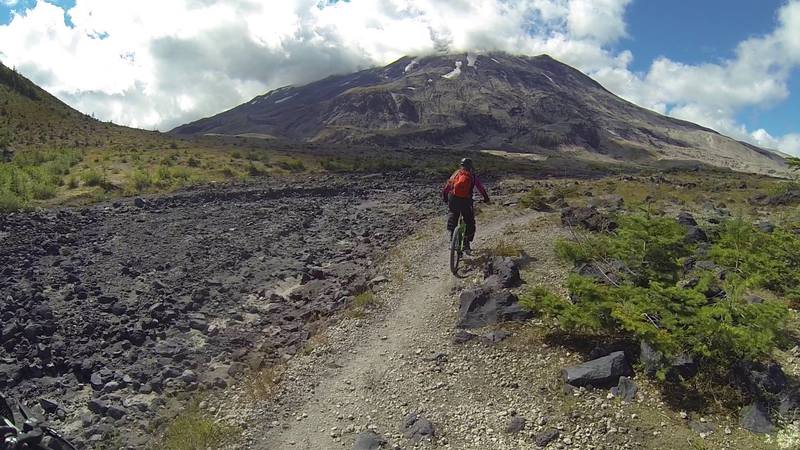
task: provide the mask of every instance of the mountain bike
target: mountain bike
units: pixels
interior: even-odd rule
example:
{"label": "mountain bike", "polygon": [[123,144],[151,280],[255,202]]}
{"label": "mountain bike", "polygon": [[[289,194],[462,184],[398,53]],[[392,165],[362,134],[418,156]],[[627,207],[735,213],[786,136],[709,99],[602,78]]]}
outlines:
{"label": "mountain bike", "polygon": [[457,275],[459,263],[463,255],[463,248],[465,237],[466,224],[465,223],[463,217],[459,217],[458,227],[452,232],[450,247],[450,269],[453,274]]}
{"label": "mountain bike", "polygon": [[0,393],[0,450],[78,450],[74,446],[52,429],[35,418],[30,411],[23,405],[18,402],[17,407],[21,423],[16,420],[14,412],[5,396]]}

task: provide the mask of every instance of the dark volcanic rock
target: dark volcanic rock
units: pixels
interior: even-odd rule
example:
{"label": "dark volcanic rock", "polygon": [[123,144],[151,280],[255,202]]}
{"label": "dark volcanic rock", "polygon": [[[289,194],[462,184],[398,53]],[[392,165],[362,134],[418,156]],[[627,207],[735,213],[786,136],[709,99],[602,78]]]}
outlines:
{"label": "dark volcanic rock", "polygon": [[696,226],[687,226],[687,232],[684,238],[685,242],[689,244],[695,244],[703,242],[708,242],[708,237],[706,233],[700,228]]}
{"label": "dark volcanic rock", "polygon": [[788,380],[780,365],[776,363],[772,363],[766,366],[759,363],[740,362],[734,366],[733,372],[736,380],[741,388],[752,395],[758,398],[766,398],[782,392],[787,385]]}
{"label": "dark volcanic rock", "polygon": [[563,225],[570,227],[582,227],[590,231],[598,232],[605,231],[614,231],[618,226],[615,222],[595,208],[591,207],[568,207],[561,210],[561,220]]}
{"label": "dark volcanic rock", "polygon": [[487,280],[492,277],[497,277],[497,281],[495,284],[502,288],[512,288],[520,285],[522,281],[520,277],[519,268],[512,258],[508,257],[496,257],[487,264],[484,270],[484,275]]}
{"label": "dark volcanic rock", "polygon": [[432,423],[428,420],[422,417],[419,417],[417,413],[411,413],[405,417],[402,426],[402,430],[405,437],[413,442],[418,442],[422,440],[432,440],[435,436],[435,430]]}
{"label": "dark volcanic rock", "polygon": [[631,376],[633,372],[625,356],[624,352],[618,351],[604,357],[589,361],[578,366],[567,368],[563,370],[563,377],[565,382],[573,386],[589,386],[606,388],[618,384],[621,376]]}
{"label": "dark volcanic rock", "polygon": [[[339,299],[363,289],[374,276],[369,269],[373,261],[437,210],[435,185],[399,172],[379,186],[368,176],[328,177],[294,177],[290,183],[277,179],[236,186],[191,188],[175,194],[80,208],[0,214],[0,315],[3,319],[0,340],[0,385],[7,396],[28,399],[73,399],[80,382],[91,386],[96,394],[103,394],[89,406],[101,416],[111,403],[119,408],[120,399],[135,393],[169,395],[179,399],[189,390],[228,384],[228,375],[205,377],[220,364],[230,364],[232,376],[241,376],[244,370],[271,364],[299,350],[309,335],[308,322],[330,315],[345,306]],[[111,426],[122,446],[137,448],[147,424],[161,408],[144,413],[123,404],[125,424]],[[309,267],[322,268],[325,284],[310,284]],[[268,296],[266,292],[291,292],[295,285],[303,285],[294,298]],[[79,413],[67,403],[68,416]],[[223,317],[227,322],[223,328],[216,324]],[[203,346],[190,344],[202,338]]]}
{"label": "dark volcanic rock", "polygon": [[551,429],[538,434],[537,434],[534,439],[536,445],[541,448],[544,448],[554,441],[560,436],[560,432],[555,429]]}
{"label": "dark volcanic rock", "polygon": [[101,400],[97,399],[93,399],[88,402],[88,409],[92,412],[96,414],[105,414],[108,409],[108,405]]}
{"label": "dark volcanic rock", "polygon": [[520,305],[517,297],[509,292],[503,291],[489,290],[482,288],[464,290],[460,296],[460,303],[458,328],[476,328],[507,321],[524,321],[533,317],[533,313],[525,309]]}
{"label": "dark volcanic rock", "polygon": [[697,226],[698,224],[693,215],[684,211],[678,214],[677,221],[680,224],[688,227]]}

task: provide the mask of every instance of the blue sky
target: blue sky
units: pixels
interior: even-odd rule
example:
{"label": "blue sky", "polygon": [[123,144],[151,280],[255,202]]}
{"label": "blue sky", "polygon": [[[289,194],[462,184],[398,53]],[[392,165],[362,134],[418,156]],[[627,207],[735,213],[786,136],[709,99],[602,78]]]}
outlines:
{"label": "blue sky", "polygon": [[373,0],[325,1],[316,5],[305,0],[230,0],[215,2],[192,0],[0,0],[0,58],[78,109],[106,120],[138,127],[165,129],[227,109],[266,91],[287,84],[301,84],[325,76],[389,62],[402,55],[425,53],[444,44],[454,51],[495,49],[530,54],[547,53],[586,72],[617,94],[644,107],[707,126],[736,138],[800,155],[800,0],[671,0],[473,0],[457,4],[450,0]]}
{"label": "blue sky", "polygon": [[[615,48],[631,50],[635,56],[631,68],[637,71],[646,71],[654,59],[664,56],[676,61],[692,64],[700,64],[733,58],[737,44],[750,37],[768,34],[776,26],[776,10],[786,2],[779,0],[701,0],[672,0],[668,2],[647,0],[638,0],[631,3],[626,12],[626,17],[628,36],[617,43]],[[788,86],[792,96],[776,105],[745,108],[737,115],[737,119],[751,128],[764,128],[775,134],[783,134],[800,131],[800,71],[795,69]]]}

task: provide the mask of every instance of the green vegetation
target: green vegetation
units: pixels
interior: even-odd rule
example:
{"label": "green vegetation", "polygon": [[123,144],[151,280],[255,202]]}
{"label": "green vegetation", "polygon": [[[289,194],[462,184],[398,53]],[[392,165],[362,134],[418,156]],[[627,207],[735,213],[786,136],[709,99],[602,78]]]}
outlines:
{"label": "green vegetation", "polygon": [[376,303],[376,298],[373,292],[369,291],[366,291],[359,294],[355,297],[353,301],[353,305],[359,308],[365,308],[371,306]]}
{"label": "green vegetation", "polygon": [[57,189],[64,184],[64,178],[82,158],[79,152],[48,150],[17,153],[12,161],[8,163],[0,163],[0,212],[11,211],[26,207],[34,200],[46,200],[55,197]]}
{"label": "green vegetation", "polygon": [[550,209],[547,196],[544,190],[540,188],[534,188],[522,196],[519,201],[519,205],[522,207],[532,209],[539,211],[546,211]]}
{"label": "green vegetation", "polygon": [[[684,240],[686,229],[671,219],[644,214],[620,217],[618,231],[613,234],[596,234],[557,243],[557,253],[577,265],[588,263],[613,274],[607,278],[570,275],[567,284],[572,300],[563,299],[541,288],[532,289],[524,299],[526,306],[556,319],[563,330],[574,333],[644,341],[668,356],[691,354],[702,361],[701,368],[710,373],[725,373],[735,361],[768,359],[786,336],[788,312],[784,300],[749,301],[746,294],[752,289],[767,289],[778,295],[795,296],[800,288],[800,238],[781,228],[770,234],[760,231],[742,219],[727,221],[711,237],[711,248],[706,254]],[[708,261],[689,270],[684,269],[683,262],[689,257]]]}
{"label": "green vegetation", "polygon": [[204,415],[199,408],[199,403],[195,402],[185,410],[170,423],[164,435],[163,442],[157,447],[166,450],[204,450],[218,448],[225,443],[229,443],[237,436],[238,432],[236,428],[218,423]]}

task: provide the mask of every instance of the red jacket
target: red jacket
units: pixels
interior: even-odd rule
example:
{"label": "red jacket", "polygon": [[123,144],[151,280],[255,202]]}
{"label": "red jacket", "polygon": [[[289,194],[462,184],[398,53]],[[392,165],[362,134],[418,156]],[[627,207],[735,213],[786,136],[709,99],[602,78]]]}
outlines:
{"label": "red jacket", "polygon": [[[487,192],[477,176],[474,172],[470,172],[473,181],[473,185],[471,191],[471,195],[476,187],[480,193],[483,197],[485,201],[489,202],[489,197]],[[460,171],[466,169],[459,169],[453,173],[446,183],[442,191],[442,197],[445,202],[448,200],[448,196],[453,190],[453,184],[456,174]],[[470,194],[470,198],[472,197]]]}

